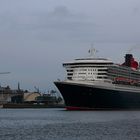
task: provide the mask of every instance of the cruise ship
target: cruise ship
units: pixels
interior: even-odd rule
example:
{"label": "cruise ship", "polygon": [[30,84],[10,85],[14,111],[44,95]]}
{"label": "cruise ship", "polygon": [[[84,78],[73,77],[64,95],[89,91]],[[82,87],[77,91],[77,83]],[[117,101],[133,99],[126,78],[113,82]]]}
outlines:
{"label": "cruise ship", "polygon": [[69,110],[102,110],[119,109],[140,109],[140,71],[138,62],[135,60],[132,54],[126,54],[125,56],[124,63],[122,64],[117,64],[110,60],[104,58],[100,58],[90,57],[80,59],[76,59],[70,62],[64,63],[63,62],[63,66],[66,70],[66,79],[62,81],[55,81],[54,83],[62,95],[65,101],[66,109]]}

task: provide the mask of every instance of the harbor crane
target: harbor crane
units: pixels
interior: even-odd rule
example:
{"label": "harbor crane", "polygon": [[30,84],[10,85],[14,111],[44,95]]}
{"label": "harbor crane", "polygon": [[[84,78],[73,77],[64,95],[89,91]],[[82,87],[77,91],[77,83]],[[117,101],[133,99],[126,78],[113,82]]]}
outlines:
{"label": "harbor crane", "polygon": [[134,45],[136,46],[132,46],[128,51],[128,54],[132,52],[132,51],[136,49],[140,49],[140,45]]}
{"label": "harbor crane", "polygon": [[10,72],[0,72],[0,74],[10,74]]}

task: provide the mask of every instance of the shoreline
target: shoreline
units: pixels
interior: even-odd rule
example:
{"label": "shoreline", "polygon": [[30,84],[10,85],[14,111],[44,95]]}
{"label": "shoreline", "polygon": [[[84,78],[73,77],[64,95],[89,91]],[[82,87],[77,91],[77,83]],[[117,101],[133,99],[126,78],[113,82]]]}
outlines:
{"label": "shoreline", "polygon": [[61,104],[50,105],[44,104],[30,104],[24,103],[18,104],[12,103],[8,103],[6,104],[0,104],[0,108],[12,108],[14,109],[18,108],[16,109],[22,108],[20,109],[29,108],[65,108],[65,105]]}

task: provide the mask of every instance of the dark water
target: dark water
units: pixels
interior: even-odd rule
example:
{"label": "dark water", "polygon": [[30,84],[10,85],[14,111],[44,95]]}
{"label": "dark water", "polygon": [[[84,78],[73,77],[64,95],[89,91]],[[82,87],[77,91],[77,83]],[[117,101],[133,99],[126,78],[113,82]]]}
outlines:
{"label": "dark water", "polygon": [[73,111],[64,111],[64,109],[21,109],[23,110],[17,109],[0,109],[0,140],[140,140],[140,111]]}

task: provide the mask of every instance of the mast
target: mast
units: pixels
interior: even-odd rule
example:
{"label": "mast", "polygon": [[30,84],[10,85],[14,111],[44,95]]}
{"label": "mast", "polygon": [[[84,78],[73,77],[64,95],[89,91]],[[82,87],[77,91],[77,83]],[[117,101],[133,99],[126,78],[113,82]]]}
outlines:
{"label": "mast", "polygon": [[94,48],[93,49],[93,45],[89,50],[88,53],[89,51],[89,56],[93,58],[97,57],[96,56],[96,53],[99,51]]}

